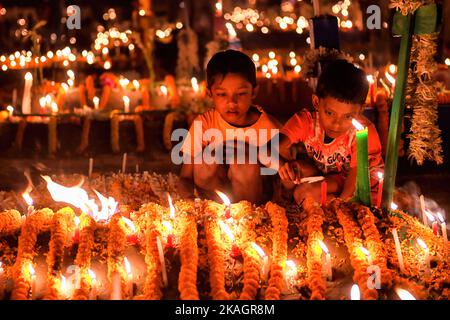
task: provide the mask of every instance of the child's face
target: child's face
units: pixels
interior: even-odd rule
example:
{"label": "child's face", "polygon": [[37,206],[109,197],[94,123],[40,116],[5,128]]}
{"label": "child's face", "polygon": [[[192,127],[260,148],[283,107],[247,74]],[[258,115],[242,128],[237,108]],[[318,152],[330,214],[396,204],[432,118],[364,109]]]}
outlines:
{"label": "child's face", "polygon": [[214,104],[215,110],[217,110],[224,120],[233,125],[240,126],[246,126],[249,120],[248,112],[255,94],[255,91],[251,83],[242,76],[234,73],[228,73],[223,77],[217,76],[209,91]]}
{"label": "child's face", "polygon": [[336,138],[346,133],[352,126],[352,118],[356,117],[361,113],[362,107],[360,104],[355,104],[342,102],[332,97],[319,98],[314,95],[313,98],[313,103],[319,114],[319,120],[327,135],[331,138]]}

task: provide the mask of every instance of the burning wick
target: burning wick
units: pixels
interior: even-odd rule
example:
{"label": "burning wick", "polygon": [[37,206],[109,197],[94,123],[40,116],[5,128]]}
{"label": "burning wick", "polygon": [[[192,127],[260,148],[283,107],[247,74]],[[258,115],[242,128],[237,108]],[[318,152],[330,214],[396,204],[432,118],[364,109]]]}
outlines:
{"label": "burning wick", "polygon": [[229,198],[222,192],[217,190],[215,191],[222,200],[224,204],[226,207],[224,213],[224,215],[226,219],[230,219],[231,217],[231,202]]}
{"label": "burning wick", "polygon": [[394,211],[398,209],[398,205],[393,202],[391,204],[391,209]]}
{"label": "burning wick", "polygon": [[327,247],[322,240],[319,240],[318,242],[321,248],[323,253],[325,253],[324,274],[325,272],[326,279],[330,281],[332,280],[332,270],[331,257],[329,251]]}
{"label": "burning wick", "polygon": [[352,288],[351,286],[351,290],[350,297],[351,295],[351,300],[360,300],[360,290],[358,285],[357,284],[353,284]]}
{"label": "burning wick", "polygon": [[222,230],[228,237],[232,242],[231,257],[236,259],[240,254],[240,251],[238,247],[235,242],[235,238],[231,230],[227,224],[221,220],[219,220],[219,224]]}
{"label": "burning wick", "polygon": [[161,270],[164,287],[167,287],[168,285],[167,271],[166,268],[165,263],[164,254],[160,238],[158,235],[156,238],[158,251],[160,263],[161,265]]}
{"label": "burning wick", "polygon": [[366,256],[368,264],[371,265],[372,263],[372,258],[370,253],[366,248],[362,247],[360,247],[360,251]]}

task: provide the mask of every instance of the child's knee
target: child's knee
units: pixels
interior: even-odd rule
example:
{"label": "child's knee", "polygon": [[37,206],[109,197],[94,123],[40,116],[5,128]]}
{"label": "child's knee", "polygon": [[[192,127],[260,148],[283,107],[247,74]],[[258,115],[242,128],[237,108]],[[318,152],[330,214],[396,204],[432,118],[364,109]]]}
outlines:
{"label": "child's knee", "polygon": [[231,164],[228,173],[228,177],[230,181],[244,184],[247,183],[259,183],[261,179],[260,168],[259,164]]}

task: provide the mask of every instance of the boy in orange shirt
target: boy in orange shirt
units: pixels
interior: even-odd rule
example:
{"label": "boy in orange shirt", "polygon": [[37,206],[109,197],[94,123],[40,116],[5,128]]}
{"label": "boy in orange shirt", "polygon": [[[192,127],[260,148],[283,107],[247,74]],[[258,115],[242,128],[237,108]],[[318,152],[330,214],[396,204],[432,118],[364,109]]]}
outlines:
{"label": "boy in orange shirt", "polygon": [[[182,193],[186,196],[192,193],[194,185],[198,192],[208,198],[216,198],[215,190],[223,191],[235,202],[242,200],[247,200],[257,204],[267,200],[265,187],[269,187],[262,169],[260,153],[261,147],[266,147],[269,140],[278,135],[280,124],[260,107],[252,104],[257,89],[255,65],[249,57],[241,52],[232,49],[216,53],[207,64],[207,91],[213,102],[214,108],[197,117],[194,121],[180,149],[174,148],[172,154],[182,152],[183,158],[180,176]],[[277,170],[273,170],[272,174],[276,174]]]}
{"label": "boy in orange shirt", "polygon": [[[368,82],[364,72],[345,60],[337,60],[329,64],[319,77],[316,93],[312,97],[314,112],[303,110],[294,115],[285,125],[281,131],[280,146],[280,155],[286,162],[279,168],[279,174],[284,189],[291,190],[297,203],[301,203],[305,197],[311,196],[319,203],[321,196],[321,182],[310,183],[306,182],[301,183],[302,178],[314,176],[324,176],[327,183],[327,191],[328,197],[351,198],[356,190],[357,163],[356,154],[356,130],[352,124],[353,117],[364,126],[368,126],[368,145],[370,177],[373,203],[375,202],[378,180],[376,174],[384,168],[381,152],[381,144],[375,126],[361,114],[368,91]],[[307,157],[303,160],[297,160],[292,153],[292,147],[297,144],[302,144],[306,151]]]}

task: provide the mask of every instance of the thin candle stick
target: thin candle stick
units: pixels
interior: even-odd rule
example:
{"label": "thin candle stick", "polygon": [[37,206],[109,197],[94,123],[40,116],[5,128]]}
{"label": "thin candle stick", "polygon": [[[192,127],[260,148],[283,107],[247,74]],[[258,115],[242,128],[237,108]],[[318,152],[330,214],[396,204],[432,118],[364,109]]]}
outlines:
{"label": "thin candle stick", "polygon": [[396,251],[399,263],[400,272],[403,273],[404,273],[404,263],[402,254],[401,249],[400,243],[396,227],[392,229],[392,234],[393,234]]}

